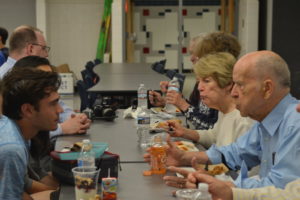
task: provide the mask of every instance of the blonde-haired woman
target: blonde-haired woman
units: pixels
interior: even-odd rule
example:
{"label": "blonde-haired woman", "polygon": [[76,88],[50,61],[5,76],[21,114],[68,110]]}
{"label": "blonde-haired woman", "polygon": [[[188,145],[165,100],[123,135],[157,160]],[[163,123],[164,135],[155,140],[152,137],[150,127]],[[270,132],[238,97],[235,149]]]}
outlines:
{"label": "blonde-haired woman", "polygon": [[201,58],[194,66],[194,71],[199,82],[198,87],[200,94],[201,101],[209,107],[219,111],[218,120],[213,128],[208,130],[194,130],[188,129],[175,122],[169,122],[169,124],[173,129],[171,136],[176,137],[182,137],[199,143],[208,149],[213,144],[220,146],[228,145],[236,140],[241,135],[249,129],[253,122],[254,121],[248,118],[241,117],[240,113],[236,108],[235,101],[231,96],[231,90],[233,86],[232,75],[233,67],[236,61],[235,57],[228,53],[222,52],[221,53],[209,54]]}

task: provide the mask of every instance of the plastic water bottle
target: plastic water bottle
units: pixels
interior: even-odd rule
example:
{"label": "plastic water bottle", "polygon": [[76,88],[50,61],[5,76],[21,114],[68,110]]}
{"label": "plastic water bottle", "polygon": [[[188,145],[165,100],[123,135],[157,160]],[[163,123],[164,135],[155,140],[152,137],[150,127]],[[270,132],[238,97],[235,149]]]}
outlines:
{"label": "plastic water bottle", "polygon": [[138,94],[137,93],[138,99],[138,107],[142,108],[141,107],[147,108],[147,90],[144,84],[140,84],[140,85],[137,92]]}
{"label": "plastic water bottle", "polygon": [[198,191],[195,195],[193,199],[194,200],[212,200],[212,196],[211,195],[208,191],[208,184],[204,183],[199,183],[198,186]]}
{"label": "plastic water bottle", "polygon": [[153,141],[154,139],[153,144],[150,149],[150,160],[151,170],[152,174],[165,174],[166,172],[166,150],[163,144],[162,137],[159,135],[155,135]]}
{"label": "plastic water bottle", "polygon": [[81,167],[95,167],[95,153],[92,149],[92,145],[89,139],[85,139],[81,142],[83,143],[80,154],[77,161],[78,161],[78,166]]}
{"label": "plastic water bottle", "polygon": [[[173,91],[179,92],[180,85],[179,82],[178,78],[174,76],[172,80],[169,83],[168,87],[168,91],[175,90]],[[171,104],[168,104],[168,102],[165,106],[165,108],[164,108],[166,112],[171,113],[176,113],[176,111],[177,107],[175,105]]]}
{"label": "plastic water bottle", "polygon": [[150,128],[150,114],[149,110],[142,106],[140,110],[137,115],[137,128],[138,142],[140,146],[142,149],[146,149],[149,145],[150,141],[150,136],[149,132]]}

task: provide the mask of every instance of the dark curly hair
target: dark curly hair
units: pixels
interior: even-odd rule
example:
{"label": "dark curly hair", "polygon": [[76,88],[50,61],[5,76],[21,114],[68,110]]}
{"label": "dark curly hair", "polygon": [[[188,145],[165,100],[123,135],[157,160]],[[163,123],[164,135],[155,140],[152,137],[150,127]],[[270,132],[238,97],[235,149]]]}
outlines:
{"label": "dark curly hair", "polygon": [[60,85],[61,81],[59,75],[55,72],[46,72],[41,70],[30,68],[21,68],[17,69],[14,69],[5,75],[3,79],[3,114],[10,118],[14,120],[19,120],[22,118],[21,111],[21,105],[28,103],[34,106],[37,111],[39,110],[39,102],[44,98],[50,95],[50,92],[57,91]]}
{"label": "dark curly hair", "polygon": [[18,60],[14,65],[14,69],[19,68],[26,68],[24,67],[32,68],[36,68],[43,65],[47,65],[51,66],[51,65],[48,59],[43,57],[37,56],[27,56]]}

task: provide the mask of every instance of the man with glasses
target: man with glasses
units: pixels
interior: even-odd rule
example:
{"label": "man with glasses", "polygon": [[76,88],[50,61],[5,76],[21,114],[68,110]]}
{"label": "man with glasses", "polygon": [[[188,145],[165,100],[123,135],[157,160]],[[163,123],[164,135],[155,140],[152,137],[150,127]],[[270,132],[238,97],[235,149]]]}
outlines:
{"label": "man with glasses", "polygon": [[51,48],[46,46],[46,42],[44,37],[42,31],[36,28],[29,26],[27,26],[23,25],[16,28],[11,35],[9,42],[9,47],[10,49],[9,56],[6,62],[1,66],[0,71],[0,79],[3,79],[3,77],[6,73],[12,69],[16,61],[22,58],[30,55],[34,55],[42,57],[48,57],[48,53],[50,49]]}
{"label": "man with glasses", "polygon": [[[0,81],[4,77],[6,73],[10,71],[14,66],[15,63],[22,58],[29,56],[37,56],[47,58],[51,47],[48,47],[42,31],[36,28],[27,25],[23,25],[16,28],[12,33],[9,40],[9,46],[10,52],[9,56],[7,60],[0,68]],[[61,134],[72,134],[79,133],[81,134],[86,132],[90,125],[90,122],[84,114],[75,114],[72,109],[67,106],[60,100],[59,102],[64,111],[60,115],[60,119],[57,130],[49,132],[51,137]],[[84,130],[77,128],[82,126],[77,123],[85,124],[85,128]]]}

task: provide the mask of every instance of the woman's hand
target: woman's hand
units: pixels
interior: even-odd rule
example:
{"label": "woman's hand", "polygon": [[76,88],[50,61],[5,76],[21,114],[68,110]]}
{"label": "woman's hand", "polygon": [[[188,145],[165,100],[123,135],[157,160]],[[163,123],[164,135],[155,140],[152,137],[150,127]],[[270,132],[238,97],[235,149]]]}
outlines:
{"label": "woman's hand", "polygon": [[166,130],[170,135],[172,137],[184,137],[185,131],[186,133],[186,128],[183,127],[179,122],[172,120],[168,120],[167,123],[168,124],[168,128]]}
{"label": "woman's hand", "polygon": [[149,100],[151,104],[152,105],[158,107],[164,107],[165,105],[165,100],[161,95],[160,93],[152,90],[150,91],[149,92]]}
{"label": "woman's hand", "polygon": [[196,130],[188,129],[184,127],[178,122],[173,120],[169,120],[168,122],[167,120],[168,126],[169,127],[166,131],[171,135],[169,136],[176,137],[180,137],[184,138],[197,142],[199,141],[199,135]]}
{"label": "woman's hand", "polygon": [[169,82],[170,81],[161,81],[160,84],[161,91],[163,94],[167,93]]}
{"label": "woman's hand", "polygon": [[166,100],[166,103],[172,104],[179,108],[182,111],[186,111],[190,105],[190,103],[189,105],[183,97],[182,94],[176,91],[172,90],[171,90],[167,92],[165,100]]}

